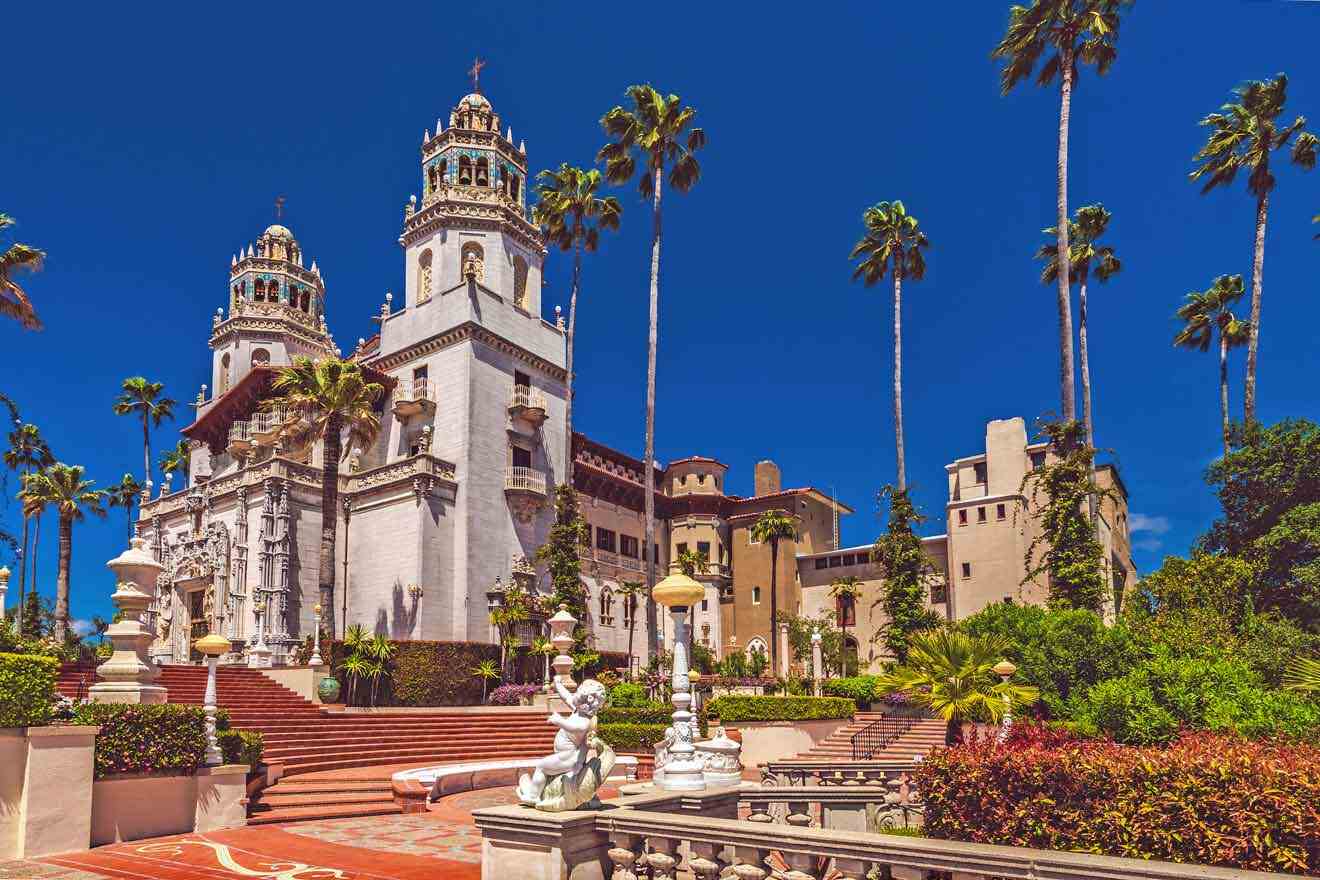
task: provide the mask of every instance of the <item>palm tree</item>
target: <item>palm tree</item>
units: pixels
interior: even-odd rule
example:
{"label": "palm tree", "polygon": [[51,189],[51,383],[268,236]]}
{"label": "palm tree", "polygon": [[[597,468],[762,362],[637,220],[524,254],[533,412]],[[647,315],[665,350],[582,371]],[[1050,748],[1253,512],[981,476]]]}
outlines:
{"label": "palm tree", "polygon": [[836,600],[840,609],[840,627],[842,631],[842,658],[843,674],[847,676],[847,630],[848,610],[856,607],[856,601],[862,592],[862,579],[856,576],[835,577],[831,582],[830,597]]}
{"label": "palm tree", "polygon": [[[1097,280],[1103,283],[1121,270],[1122,266],[1112,247],[1098,244],[1098,239],[1105,234],[1112,215],[1100,203],[1079,208],[1074,220],[1069,221],[1070,260],[1069,275],[1079,285],[1079,353],[1083,402],[1083,418],[1088,446],[1094,446],[1094,441],[1088,347],[1088,283],[1093,269]],[[1056,282],[1058,274],[1057,249],[1057,229],[1051,227],[1044,230],[1045,234],[1055,240],[1041,246],[1035,257],[1047,261],[1041,272],[1042,282],[1048,285]]]}
{"label": "palm tree", "polygon": [[1221,428],[1225,457],[1230,453],[1230,428],[1227,357],[1229,349],[1248,343],[1250,336],[1248,324],[1236,317],[1231,308],[1245,293],[1242,275],[1217,277],[1207,291],[1189,293],[1176,315],[1186,323],[1175,336],[1173,341],[1175,346],[1202,352],[1208,351],[1216,329],[1219,335],[1219,361]]}
{"label": "palm tree", "polygon": [[[606,162],[606,178],[616,186],[632,180],[636,167],[636,152],[645,162],[637,179],[641,198],[650,198],[654,207],[650,275],[644,475],[644,555],[646,559],[646,582],[648,593],[655,585],[654,440],[656,361],[662,220],[661,203],[666,167],[669,186],[679,193],[687,193],[700,179],[700,166],[694,152],[706,144],[704,129],[692,126],[696,112],[692,107],[684,107],[678,95],[663,96],[648,84],[630,86],[625,92],[633,107],[615,106],[601,118],[601,124],[610,141],[598,151],[597,160]],[[650,601],[646,604],[648,642],[658,651],[655,606]]]}
{"label": "palm tree", "polygon": [[1252,275],[1252,296],[1244,400],[1244,418],[1247,423],[1255,422],[1257,360],[1262,292],[1265,233],[1270,196],[1276,185],[1276,179],[1270,167],[1271,152],[1291,144],[1291,161],[1308,171],[1315,166],[1317,137],[1305,130],[1306,120],[1300,116],[1289,126],[1279,129],[1279,117],[1285,112],[1287,77],[1279,73],[1272,81],[1250,81],[1234,90],[1237,100],[1224,104],[1221,112],[1207,115],[1200,124],[1212,130],[1206,142],[1192,160],[1202,164],[1189,175],[1194,182],[1204,179],[1202,195],[1218,187],[1230,185],[1240,170],[1246,170],[1248,191],[1256,198],[1256,217]]}
{"label": "palm tree", "polygon": [[162,396],[164,388],[163,383],[150,382],[145,377],[137,376],[122,380],[122,393],[113,405],[113,412],[117,415],[139,414],[141,420],[144,446],[144,483],[150,487],[150,442],[149,431],[151,427],[159,427],[162,421],[173,418],[176,401]]}
{"label": "palm tree", "polygon": [[628,609],[628,642],[629,670],[631,674],[631,663],[633,656],[633,645],[636,620],[636,612],[645,590],[645,584],[639,581],[625,581],[618,587],[617,591]]}
{"label": "palm tree", "polygon": [[533,220],[544,229],[549,242],[562,250],[574,252],[573,278],[566,337],[566,436],[564,484],[572,486],[572,426],[574,350],[576,307],[580,284],[583,250],[594,252],[598,247],[600,230],[618,230],[622,206],[614,196],[600,197],[596,195],[602,181],[601,173],[597,169],[584,170],[563,162],[557,171],[544,170],[538,176],[537,203],[533,210]]}
{"label": "palm tree", "polygon": [[57,586],[55,638],[62,644],[68,631],[69,609],[69,579],[72,545],[72,525],[85,518],[85,510],[102,517],[107,514],[103,504],[104,491],[92,489],[93,481],[84,479],[84,468],[56,462],[46,469],[24,476],[20,497],[25,515],[38,516],[49,506],[55,508],[59,521],[59,548]]}
{"label": "palm tree", "polygon": [[167,478],[177,471],[182,470],[185,476],[185,485],[190,462],[191,448],[187,439],[181,439],[176,446],[161,453],[158,463],[162,472]]}
{"label": "palm tree", "polygon": [[795,538],[797,530],[795,520],[780,510],[768,510],[761,513],[750,529],[750,538],[754,543],[769,544],[771,553],[770,572],[771,583],[770,590],[770,628],[769,637],[771,649],[771,663],[772,675],[779,675],[779,640],[776,636],[775,628],[778,624],[777,574],[778,560],[778,551],[781,540]]}
{"label": "palm tree", "polygon": [[541,636],[536,636],[532,641],[528,651],[534,655],[543,657],[543,684],[549,684],[549,665],[550,657],[555,654],[557,650],[547,637]]}
{"label": "palm tree", "polygon": [[[14,279],[20,270],[34,272],[40,269],[45,256],[44,252],[28,245],[15,242],[0,254],[0,315],[15,319],[26,329],[42,330],[42,324],[24,290]],[[0,231],[15,225],[16,221],[10,216],[0,212]]]}
{"label": "palm tree", "polygon": [[103,644],[105,635],[111,623],[103,617],[99,615],[94,615],[91,619],[92,633],[98,638],[98,645]]}
{"label": "palm tree", "polygon": [[500,673],[496,666],[495,660],[483,660],[471,670],[472,676],[482,679],[482,703],[484,704],[487,699],[487,688],[490,681],[500,679]]}
{"label": "palm tree", "polygon": [[905,488],[905,451],[902,409],[902,354],[901,291],[903,278],[908,277],[915,281],[924,278],[925,264],[922,250],[930,245],[916,218],[909,214],[901,201],[879,203],[865,211],[863,217],[866,233],[853,248],[849,258],[861,261],[853,273],[853,280],[862,279],[868,288],[883,279],[887,272],[892,273],[894,314],[893,322],[894,350],[893,390],[897,464],[897,482],[900,489]]}
{"label": "palm tree", "polygon": [[[1030,6],[1013,5],[1006,33],[992,53],[992,58],[1004,60],[1000,84],[1004,95],[1032,75],[1041,56],[1050,53],[1036,77],[1039,86],[1048,85],[1058,78],[1060,86],[1060,107],[1057,144],[1056,253],[1070,253],[1068,217],[1068,143],[1072,93],[1081,63],[1095,65],[1098,74],[1104,75],[1117,57],[1116,43],[1121,9],[1133,0],[1032,0]],[[1057,275],[1057,298],[1059,323],[1061,418],[1065,421],[1076,420],[1075,382],[1073,360],[1070,279],[1070,266],[1064,265]]]}
{"label": "palm tree", "polygon": [[[335,628],[334,615],[335,553],[338,501],[338,478],[341,459],[352,447],[367,449],[379,433],[380,419],[374,408],[385,392],[381,384],[368,381],[357,363],[330,356],[315,362],[305,357],[296,357],[292,365],[280,368],[272,385],[279,396],[262,403],[267,411],[279,409],[306,421],[308,436],[322,441],[322,494],[321,543],[319,553],[319,580],[320,602],[326,613],[324,624],[331,633]],[[341,433],[347,429],[348,446],[342,444]]]}
{"label": "palm tree", "polygon": [[120,482],[111,486],[105,490],[107,501],[110,508],[123,507],[126,512],[126,520],[127,538],[130,544],[133,536],[133,520],[132,513],[134,503],[140,498],[142,487],[130,473],[125,473]]}
{"label": "palm tree", "polygon": [[[2,455],[5,465],[16,472],[21,470],[20,479],[55,463],[55,459],[36,425],[18,422],[15,418],[15,427],[8,436],[9,446]],[[18,611],[20,629],[26,591],[28,563],[28,536],[30,517],[25,511],[23,516],[22,539],[23,554],[20,558],[20,589]],[[35,539],[31,555],[32,560],[33,580],[35,590]]]}
{"label": "palm tree", "polygon": [[1295,657],[1284,674],[1282,684],[1286,689],[1313,694],[1320,693],[1320,659],[1305,657]]}
{"label": "palm tree", "polygon": [[917,704],[925,707],[947,722],[947,741],[954,742],[962,722],[981,720],[999,723],[1009,705],[1026,707],[1037,701],[1038,688],[1002,682],[992,669],[1004,656],[1009,646],[1007,639],[997,635],[976,637],[948,628],[911,634],[907,663],[880,677],[876,692],[881,695],[902,692]]}

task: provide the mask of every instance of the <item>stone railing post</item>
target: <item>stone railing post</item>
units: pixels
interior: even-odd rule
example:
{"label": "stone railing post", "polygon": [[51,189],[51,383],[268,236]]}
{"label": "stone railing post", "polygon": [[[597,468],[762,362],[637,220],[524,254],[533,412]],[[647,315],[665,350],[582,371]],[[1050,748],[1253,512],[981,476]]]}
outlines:
{"label": "stone railing post", "polygon": [[154,636],[142,623],[143,614],[155,599],[157,577],[164,568],[146,549],[146,538],[133,537],[130,549],[106,564],[116,576],[116,592],[110,597],[120,612],[120,620],[109,627],[107,633],[114,647],[113,655],[97,669],[97,676],[102,680],[89,689],[91,700],[102,703],[166,703],[167,697],[166,689],[154,683],[159,673],[149,661],[148,650]]}

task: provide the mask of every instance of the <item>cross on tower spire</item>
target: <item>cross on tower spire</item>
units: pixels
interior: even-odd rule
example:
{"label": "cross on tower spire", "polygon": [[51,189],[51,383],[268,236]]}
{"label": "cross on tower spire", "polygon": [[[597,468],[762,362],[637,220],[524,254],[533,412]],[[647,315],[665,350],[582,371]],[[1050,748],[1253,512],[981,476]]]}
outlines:
{"label": "cross on tower spire", "polygon": [[286,200],[283,195],[278,195],[275,200],[275,211],[277,220],[282,219],[283,206]]}
{"label": "cross on tower spire", "polygon": [[477,94],[481,93],[479,82],[479,75],[482,68],[488,63],[483,61],[478,56],[474,58],[473,67],[466,73],[473,78],[473,91]]}

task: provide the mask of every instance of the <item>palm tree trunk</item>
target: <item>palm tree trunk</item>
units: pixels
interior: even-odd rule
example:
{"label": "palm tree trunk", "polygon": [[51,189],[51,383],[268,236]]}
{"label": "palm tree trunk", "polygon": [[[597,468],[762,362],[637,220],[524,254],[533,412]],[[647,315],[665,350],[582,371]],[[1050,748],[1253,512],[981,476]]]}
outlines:
{"label": "palm tree trunk", "polygon": [[[643,551],[647,560],[647,597],[649,598],[655,582],[654,441],[656,363],[660,259],[662,219],[661,205],[662,185],[662,169],[658,164],[653,170],[653,232],[649,300],[649,314],[644,466],[644,510],[645,522]],[[658,643],[657,613],[653,602],[646,601],[648,643],[658,654],[662,648]]]}
{"label": "palm tree trunk", "polygon": [[894,289],[894,316],[893,320],[894,350],[893,401],[896,442],[897,474],[897,484],[900,491],[905,490],[905,450],[902,405],[902,342],[901,307],[901,284],[902,272],[897,263],[900,258],[896,257],[893,277]]}
{"label": "palm tree trunk", "polygon": [[770,619],[771,673],[772,677],[778,677],[780,673],[779,658],[779,642],[777,630],[778,623],[777,618],[778,611],[777,592],[777,577],[778,539],[770,540],[771,548],[771,557],[770,575],[771,585],[770,608]]}
{"label": "palm tree trunk", "polygon": [[59,556],[55,613],[55,628],[54,633],[57,644],[63,644],[68,631],[69,613],[69,578],[71,559],[72,517],[61,515],[59,521]]}
{"label": "palm tree trunk", "polygon": [[633,657],[636,606],[634,606],[630,615],[628,633],[628,643],[629,671],[631,674],[631,664]]}
{"label": "palm tree trunk", "polygon": [[573,431],[574,355],[576,304],[579,290],[582,254],[581,225],[580,219],[574,226],[575,249],[573,278],[569,310],[566,345],[566,387],[565,410],[566,440],[564,466],[564,484],[571,487],[573,483]]}
{"label": "palm tree trunk", "polygon": [[37,593],[39,584],[37,566],[40,532],[41,517],[39,513],[34,519],[33,532],[32,558],[31,581],[31,592]]}
{"label": "palm tree trunk", "polygon": [[[19,632],[22,632],[22,617],[26,592],[28,556],[29,517],[24,514],[22,528],[22,551],[19,558],[20,567],[19,578],[19,603],[17,607],[16,618]],[[4,609],[0,609],[1,614]]]}
{"label": "palm tree trunk", "polygon": [[1269,197],[1267,193],[1258,200],[1252,274],[1251,324],[1249,334],[1244,395],[1244,417],[1247,425],[1256,421],[1256,392],[1257,358],[1263,279],[1263,264],[1267,214]]}
{"label": "palm tree trunk", "polygon": [[1069,125],[1073,79],[1073,53],[1071,48],[1064,48],[1061,59],[1061,100],[1058,137],[1057,174],[1057,266],[1059,327],[1061,418],[1065,421],[1074,421],[1076,417],[1075,386],[1073,359],[1070,281],[1067,182]]}
{"label": "palm tree trunk", "polygon": [[[1083,402],[1083,416],[1085,437],[1088,448],[1094,448],[1094,435],[1093,431],[1091,389],[1089,371],[1087,328],[1087,284],[1086,275],[1082,274],[1079,286],[1079,353]],[[1095,526],[1098,514],[1098,500],[1095,493],[1088,493],[1088,511],[1091,523]],[[1092,475],[1094,475],[1094,461],[1092,461]]]}
{"label": "palm tree trunk", "polygon": [[319,583],[320,603],[324,614],[323,623],[331,633],[335,630],[334,612],[335,552],[337,526],[339,461],[341,452],[340,429],[340,417],[333,413],[327,421],[323,438],[321,542],[319,560]]}
{"label": "palm tree trunk", "polygon": [[1221,427],[1225,458],[1230,454],[1230,429],[1227,356],[1228,350],[1228,340],[1221,325],[1220,332],[1219,370],[1220,387]]}
{"label": "palm tree trunk", "polygon": [[142,421],[144,448],[144,480],[148,486],[151,482],[150,447],[149,434],[148,413],[144,410]]}

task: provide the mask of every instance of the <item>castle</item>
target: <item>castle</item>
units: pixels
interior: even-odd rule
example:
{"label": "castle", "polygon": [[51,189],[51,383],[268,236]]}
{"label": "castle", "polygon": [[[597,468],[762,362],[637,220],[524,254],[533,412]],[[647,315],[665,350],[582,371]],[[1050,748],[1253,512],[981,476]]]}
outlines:
{"label": "castle", "polygon": [[[381,431],[369,448],[351,448],[340,470],[338,510],[322,509],[321,443],[295,444],[281,415],[264,409],[278,368],[303,355],[314,359],[340,353],[326,325],[328,293],[322,272],[288,228],[276,223],[230,261],[227,309],[216,310],[210,335],[212,396],[198,395],[196,420],[182,430],[192,449],[186,486],[143,501],[136,527],[165,567],[148,621],[157,635],[149,653],[160,662],[189,662],[193,639],[212,631],[231,640],[225,663],[290,664],[297,645],[315,629],[322,519],[336,516],[334,609],[335,636],[351,623],[396,639],[497,641],[489,613],[510,581],[548,594],[548,575],[533,561],[553,522],[553,490],[564,478],[568,455],[590,539],[581,554],[595,649],[648,657],[643,614],[617,594],[619,584],[645,579],[642,462],[578,434],[568,438],[565,420],[565,328],[542,317],[541,287],[546,248],[541,232],[529,219],[527,156],[484,95],[474,91],[425,134],[420,150],[421,198],[405,205],[401,237],[406,279],[403,304],[387,296],[378,316],[379,332],[348,355],[387,392],[380,403]],[[813,587],[836,567],[839,517],[853,510],[815,488],[784,488],[772,462],[758,464],[751,498],[725,493],[726,465],[695,455],[655,469],[657,578],[687,549],[707,555],[706,598],[694,611],[693,636],[717,652],[764,649],[772,635],[767,591],[770,566],[775,565],[782,611],[824,607]],[[932,608],[961,617],[983,601],[951,599],[959,594],[1009,595],[1022,576],[1003,564],[979,591],[948,577],[949,560],[959,560],[948,537],[931,558],[944,561],[931,593]],[[782,543],[777,560],[749,537],[751,522],[769,508],[783,510],[799,522],[798,539]],[[868,565],[862,549],[837,552],[841,566]],[[1110,540],[1114,563],[1133,570],[1125,549]],[[1023,504],[1016,482],[998,503]],[[538,631],[535,619],[517,633],[525,644]]]}

